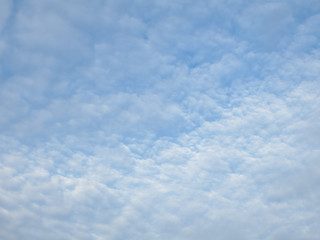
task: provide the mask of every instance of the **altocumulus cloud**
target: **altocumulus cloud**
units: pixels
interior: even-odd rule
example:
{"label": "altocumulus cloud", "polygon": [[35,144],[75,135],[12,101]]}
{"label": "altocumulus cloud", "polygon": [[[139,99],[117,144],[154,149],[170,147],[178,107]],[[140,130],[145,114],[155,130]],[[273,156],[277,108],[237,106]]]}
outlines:
{"label": "altocumulus cloud", "polygon": [[271,1],[222,1],[218,0],[182,1],[178,0],[168,1],[63,1],[39,0],[21,1],[1,0],[0,21],[0,238],[8,240],[81,239],[153,239],[292,240],[318,240],[320,236],[320,96],[320,4],[317,0]]}

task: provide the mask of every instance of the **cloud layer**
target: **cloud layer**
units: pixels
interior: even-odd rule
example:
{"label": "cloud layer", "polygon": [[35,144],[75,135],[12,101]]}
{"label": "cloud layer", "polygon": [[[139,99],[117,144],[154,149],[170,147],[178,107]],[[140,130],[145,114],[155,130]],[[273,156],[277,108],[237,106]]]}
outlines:
{"label": "cloud layer", "polygon": [[320,4],[316,1],[200,1],[68,1],[64,2],[31,0],[26,2],[1,0],[0,16],[0,238],[9,240],[24,239],[113,239],[175,239],[179,240],[214,239],[317,240],[320,236],[320,161],[320,32],[318,27],[320,18]]}

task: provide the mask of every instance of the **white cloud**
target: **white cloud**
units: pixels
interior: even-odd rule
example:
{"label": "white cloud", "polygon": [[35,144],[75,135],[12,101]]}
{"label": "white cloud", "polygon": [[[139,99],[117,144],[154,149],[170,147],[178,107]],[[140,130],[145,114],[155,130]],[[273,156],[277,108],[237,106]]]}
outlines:
{"label": "white cloud", "polygon": [[[13,3],[2,11],[1,62],[3,66],[0,76],[0,239],[185,239],[311,239],[319,239],[319,155],[320,118],[318,39],[316,4],[313,10],[298,1],[291,3],[284,1],[278,3],[202,1],[196,3],[176,1],[146,1],[103,3],[99,1],[58,3],[54,1],[31,1],[27,3]],[[295,6],[305,9],[305,13],[298,11]]]}

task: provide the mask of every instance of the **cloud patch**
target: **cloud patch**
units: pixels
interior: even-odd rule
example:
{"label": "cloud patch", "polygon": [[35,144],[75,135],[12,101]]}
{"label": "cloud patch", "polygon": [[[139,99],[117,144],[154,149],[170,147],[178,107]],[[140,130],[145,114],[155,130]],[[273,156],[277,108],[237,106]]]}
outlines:
{"label": "cloud patch", "polygon": [[3,1],[0,17],[0,79],[0,238],[11,240],[20,239],[209,239],[302,239],[315,240],[319,238],[319,144],[320,140],[319,45],[319,34],[317,26],[319,5],[314,1],[309,3],[281,1],[276,3],[219,1],[200,1],[196,3],[175,1],[93,2],[89,4],[83,1],[63,3],[31,1],[27,3]]}

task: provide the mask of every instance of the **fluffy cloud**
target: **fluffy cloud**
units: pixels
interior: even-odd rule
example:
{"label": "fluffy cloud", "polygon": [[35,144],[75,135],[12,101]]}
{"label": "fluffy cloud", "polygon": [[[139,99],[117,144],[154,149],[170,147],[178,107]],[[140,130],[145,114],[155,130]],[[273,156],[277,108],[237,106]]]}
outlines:
{"label": "fluffy cloud", "polygon": [[316,24],[319,17],[319,5],[315,0],[308,5],[300,1],[260,2],[210,1],[188,2],[174,1],[94,2],[76,1],[61,2],[49,1],[30,1],[26,3],[3,1],[3,7],[0,11],[0,60],[2,67],[0,75],[0,237],[4,239],[203,239],[305,239],[314,240],[319,238],[319,157],[320,129],[319,32]]}

